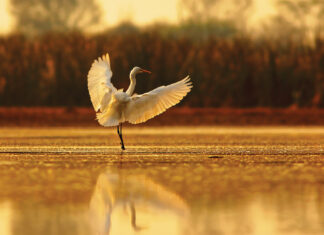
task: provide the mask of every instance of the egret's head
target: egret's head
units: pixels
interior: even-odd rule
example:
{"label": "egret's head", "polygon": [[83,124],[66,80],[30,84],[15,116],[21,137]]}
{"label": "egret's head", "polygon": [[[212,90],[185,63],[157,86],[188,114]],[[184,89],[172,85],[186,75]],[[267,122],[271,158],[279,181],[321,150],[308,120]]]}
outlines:
{"label": "egret's head", "polygon": [[136,74],[141,73],[147,73],[151,74],[151,72],[147,70],[145,70],[141,68],[136,66],[137,67],[135,67],[131,70],[130,74],[135,76]]}

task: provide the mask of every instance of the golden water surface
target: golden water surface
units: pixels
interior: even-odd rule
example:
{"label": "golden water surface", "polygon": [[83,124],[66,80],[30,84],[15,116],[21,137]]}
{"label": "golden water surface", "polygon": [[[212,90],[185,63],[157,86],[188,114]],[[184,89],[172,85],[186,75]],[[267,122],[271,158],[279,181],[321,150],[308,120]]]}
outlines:
{"label": "golden water surface", "polygon": [[175,127],[137,128],[125,127],[123,131],[126,151],[121,152],[118,137],[114,129],[94,128],[0,128],[0,235],[67,235],[116,234],[120,235],[135,234],[174,235],[245,234],[324,234],[324,128],[319,127]]}

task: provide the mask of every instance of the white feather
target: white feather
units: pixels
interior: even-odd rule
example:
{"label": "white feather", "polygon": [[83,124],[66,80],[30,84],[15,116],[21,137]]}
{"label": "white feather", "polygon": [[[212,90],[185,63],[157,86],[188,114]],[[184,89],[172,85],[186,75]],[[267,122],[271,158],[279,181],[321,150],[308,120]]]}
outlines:
{"label": "white feather", "polygon": [[180,81],[166,86],[162,86],[155,89],[147,93],[140,95],[133,95],[130,101],[127,105],[124,113],[126,121],[135,124],[139,123],[144,122],[162,113],[167,109],[175,105],[181,101],[184,96],[191,90],[192,86],[189,76]]}
{"label": "white feather", "polygon": [[113,74],[110,67],[110,61],[108,53],[97,60],[94,61],[90,70],[88,74],[88,88],[91,100],[95,111],[104,111],[108,107],[112,94],[116,89],[111,82],[111,78]]}
{"label": "white feather", "polygon": [[180,102],[185,95],[191,90],[192,86],[189,76],[178,82],[165,86],[159,87],[147,93],[140,95],[135,94],[131,96],[136,85],[135,76],[136,74],[142,72],[149,72],[138,67],[134,67],[130,74],[131,83],[129,89],[124,93],[122,89],[117,90],[111,82],[112,72],[110,66],[110,61],[108,53],[107,54],[95,60],[88,74],[88,88],[93,106],[97,114],[97,119],[100,124],[104,126],[116,126],[126,121],[135,124],[143,122],[161,113]]}

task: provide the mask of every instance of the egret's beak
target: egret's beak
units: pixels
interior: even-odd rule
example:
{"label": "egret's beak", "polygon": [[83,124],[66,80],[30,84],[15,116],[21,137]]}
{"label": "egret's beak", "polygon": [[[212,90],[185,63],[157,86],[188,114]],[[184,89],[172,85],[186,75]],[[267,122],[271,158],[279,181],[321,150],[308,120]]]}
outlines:
{"label": "egret's beak", "polygon": [[141,72],[145,72],[146,73],[151,74],[151,72],[147,70],[141,69]]}

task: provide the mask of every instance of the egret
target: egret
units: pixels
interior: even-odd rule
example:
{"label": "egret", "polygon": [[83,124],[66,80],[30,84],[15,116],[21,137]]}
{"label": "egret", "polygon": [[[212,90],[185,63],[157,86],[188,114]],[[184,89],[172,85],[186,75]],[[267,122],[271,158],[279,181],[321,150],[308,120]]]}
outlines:
{"label": "egret", "polygon": [[121,143],[121,149],[125,150],[122,134],[122,123],[127,122],[134,124],[142,123],[162,113],[167,109],[179,103],[186,94],[191,90],[192,86],[189,76],[175,83],[165,86],[161,86],[149,92],[142,94],[134,94],[134,91],[136,83],[136,75],[140,73],[152,73],[139,67],[134,67],[130,73],[130,84],[125,93],[122,89],[116,89],[111,82],[111,78],[113,74],[110,65],[110,61],[109,54],[107,53],[93,62],[93,63],[88,74],[88,88],[92,105],[97,113],[96,116],[99,124],[106,127],[113,126],[117,126],[117,130]]}

